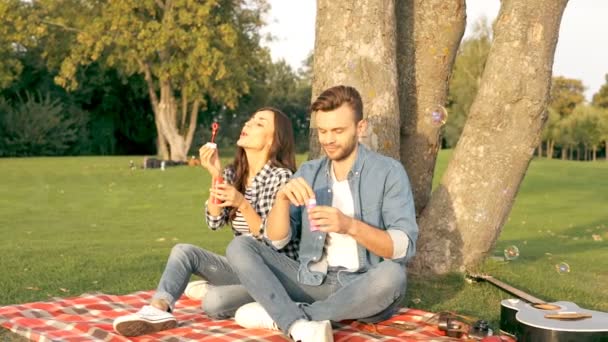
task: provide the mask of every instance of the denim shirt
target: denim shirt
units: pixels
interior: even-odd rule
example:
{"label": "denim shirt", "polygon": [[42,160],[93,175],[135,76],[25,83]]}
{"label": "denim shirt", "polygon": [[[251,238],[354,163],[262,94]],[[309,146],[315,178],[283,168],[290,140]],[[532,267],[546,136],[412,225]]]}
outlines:
{"label": "denim shirt", "polygon": [[[414,202],[408,177],[403,167],[398,161],[370,150],[359,143],[356,159],[347,177],[354,202],[354,218],[374,227],[384,230],[400,230],[408,236],[409,243],[404,257],[392,260],[403,265],[415,254],[415,244],[418,234],[418,228],[415,218]],[[307,285],[321,285],[326,275],[326,271],[312,271],[309,265],[322,259],[327,233],[319,231],[310,232],[306,207],[290,205],[291,238],[300,237],[300,262],[298,277],[300,283]],[[303,177],[315,192],[317,205],[332,206],[332,181],[330,160],[325,157],[304,163],[292,178]],[[358,243],[359,269],[354,272],[364,272],[370,267],[383,261],[382,257],[374,254]]]}

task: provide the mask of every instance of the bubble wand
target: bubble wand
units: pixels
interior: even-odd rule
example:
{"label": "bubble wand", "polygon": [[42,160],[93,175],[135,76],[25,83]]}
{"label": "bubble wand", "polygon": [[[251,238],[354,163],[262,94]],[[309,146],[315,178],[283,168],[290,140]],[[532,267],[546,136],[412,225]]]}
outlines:
{"label": "bubble wand", "polygon": [[211,126],[212,130],[211,143],[215,143],[215,139],[217,132],[219,128],[219,124],[217,122],[213,122]]}
{"label": "bubble wand", "polygon": [[[217,122],[213,122],[211,126],[212,130],[211,143],[215,149],[217,146],[215,143],[215,138],[219,129],[219,125]],[[224,181],[223,177],[220,175],[212,179],[212,187],[216,190],[218,185],[223,183]],[[221,204],[222,202],[221,200],[215,197],[212,198],[212,203],[215,204]]]}

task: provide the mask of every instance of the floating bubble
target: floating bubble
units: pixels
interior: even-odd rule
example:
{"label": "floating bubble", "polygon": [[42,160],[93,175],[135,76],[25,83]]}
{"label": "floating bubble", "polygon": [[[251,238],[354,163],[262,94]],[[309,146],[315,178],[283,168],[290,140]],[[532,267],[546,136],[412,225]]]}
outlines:
{"label": "floating bubble", "polygon": [[504,256],[505,260],[509,260],[508,261],[517,259],[519,257],[520,253],[518,248],[514,245],[510,246],[508,246],[508,247],[504,249]]}
{"label": "floating bubble", "polygon": [[565,274],[570,272],[570,267],[567,263],[563,262],[562,262],[555,265],[556,271],[561,274]]}
{"label": "floating bubble", "polygon": [[435,126],[441,126],[445,124],[447,122],[448,114],[447,110],[442,106],[441,105],[437,105],[430,108],[429,112],[432,124]]}

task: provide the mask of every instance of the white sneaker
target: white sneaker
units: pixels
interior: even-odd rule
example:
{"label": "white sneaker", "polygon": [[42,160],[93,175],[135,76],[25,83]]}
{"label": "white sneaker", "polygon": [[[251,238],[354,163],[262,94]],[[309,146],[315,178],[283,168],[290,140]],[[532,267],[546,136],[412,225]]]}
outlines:
{"label": "white sneaker", "polygon": [[307,342],[333,342],[333,333],[330,320],[320,321],[314,321],[298,320],[291,325],[289,332],[294,341]]}
{"label": "white sneaker", "polygon": [[242,306],[236,311],[235,315],[235,319],[236,323],[245,328],[260,329],[279,330],[277,325],[264,308],[260,304],[256,302],[252,302]]}
{"label": "white sneaker", "polygon": [[189,282],[184,292],[185,296],[192,300],[202,300],[205,296],[209,289],[211,285],[205,280],[199,280],[197,281]]}
{"label": "white sneaker", "polygon": [[123,316],[116,318],[113,323],[113,327],[116,332],[124,336],[137,336],[144,335],[175,328],[177,326],[177,322],[175,318],[172,314],[149,305],[146,305],[140,309],[137,313]]}

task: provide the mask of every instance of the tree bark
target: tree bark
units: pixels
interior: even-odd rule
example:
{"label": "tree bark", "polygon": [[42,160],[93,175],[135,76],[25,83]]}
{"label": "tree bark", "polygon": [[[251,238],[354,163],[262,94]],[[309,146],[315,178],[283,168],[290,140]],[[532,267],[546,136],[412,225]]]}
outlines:
{"label": "tree bark", "polygon": [[549,159],[553,159],[554,149],[554,140],[549,140],[548,143],[548,149],[547,156]]}
{"label": "tree bark", "polygon": [[437,105],[444,106],[447,101],[448,84],[460,41],[464,33],[466,23],[465,0],[409,0],[396,2],[397,40],[397,66],[399,77],[399,107],[401,115],[400,144],[400,159],[408,173],[412,187],[417,214],[420,214],[429,201],[437,153],[441,146],[440,135],[441,125],[433,122],[431,114],[432,108]]}
{"label": "tree bark", "polygon": [[[361,94],[364,106],[364,116],[368,122],[368,131],[362,141],[372,149],[389,156],[399,159],[399,119],[397,93],[397,78],[395,48],[395,16],[393,0],[380,1],[376,0],[349,1],[345,0],[317,0],[316,35],[314,57],[312,96],[314,100],[324,89],[341,84],[355,87]],[[316,158],[321,152],[318,139],[314,112],[311,121],[309,158]]]}
{"label": "tree bark", "polygon": [[492,249],[512,206],[520,185],[541,135],[549,93],[554,55],[561,18],[568,0],[513,0],[501,2],[501,9],[494,27],[494,40],[484,71],[480,88],[471,108],[467,122],[440,184],[419,219],[420,231],[417,253],[412,265],[416,271],[439,273],[476,267]]}
{"label": "tree bark", "polygon": [[542,146],[543,142],[541,141],[538,146],[537,149],[537,154],[539,158],[542,158],[543,150]]}
{"label": "tree bark", "polygon": [[570,146],[569,147],[569,160],[574,160],[574,147]]}

